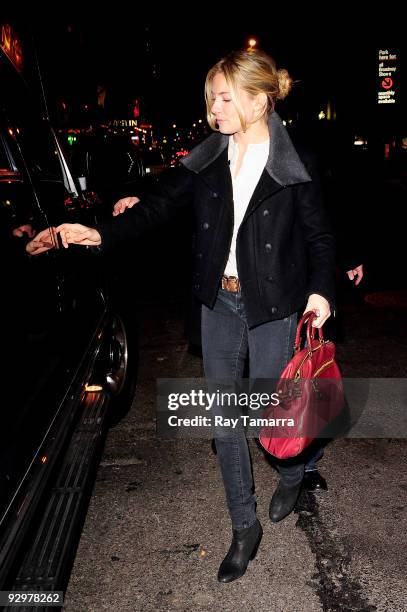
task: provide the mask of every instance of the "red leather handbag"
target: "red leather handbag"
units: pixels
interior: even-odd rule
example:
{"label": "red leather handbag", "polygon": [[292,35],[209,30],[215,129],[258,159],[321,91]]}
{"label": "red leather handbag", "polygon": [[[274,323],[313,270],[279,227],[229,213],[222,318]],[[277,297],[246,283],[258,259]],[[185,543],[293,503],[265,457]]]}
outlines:
{"label": "red leather handbag", "polygon": [[[294,347],[294,355],[282,372],[276,386],[279,402],[277,406],[268,406],[261,417],[270,421],[260,429],[259,440],[266,451],[278,458],[283,459],[298,456],[344,409],[344,398],[341,374],[335,359],[335,346],[333,342],[324,339],[322,328],[318,328],[318,339],[315,338],[315,328],[311,325],[316,315],[311,311],[304,314],[298,323]],[[304,323],[306,323],[307,346],[301,350],[301,333]]]}

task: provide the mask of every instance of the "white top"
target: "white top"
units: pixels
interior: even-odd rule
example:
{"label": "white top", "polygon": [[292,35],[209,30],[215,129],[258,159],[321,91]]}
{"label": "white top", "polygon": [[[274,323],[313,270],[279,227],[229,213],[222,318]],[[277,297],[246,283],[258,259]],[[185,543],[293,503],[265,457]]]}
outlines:
{"label": "white top", "polygon": [[238,277],[236,258],[236,240],[239,228],[245,214],[248,205],[268,159],[269,153],[270,140],[269,139],[261,143],[249,144],[242,161],[238,175],[234,179],[234,171],[238,157],[239,151],[239,145],[233,141],[233,135],[230,135],[229,142],[228,156],[232,180],[234,209],[234,229],[228,261],[225,268],[224,275]]}

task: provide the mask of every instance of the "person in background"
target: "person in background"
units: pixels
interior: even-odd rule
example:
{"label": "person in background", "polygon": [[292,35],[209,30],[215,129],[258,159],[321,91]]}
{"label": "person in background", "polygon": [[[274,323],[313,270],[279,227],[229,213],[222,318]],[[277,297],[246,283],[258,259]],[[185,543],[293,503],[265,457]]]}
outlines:
{"label": "person in background", "polygon": [[[161,176],[159,183],[124,215],[117,214],[112,221],[94,227],[65,223],[56,228],[64,247],[75,244],[108,249],[127,240],[131,241],[161,223],[165,223],[184,207],[194,206],[196,225],[193,283],[193,293],[202,305],[202,347],[205,376],[208,380],[225,379],[238,382],[242,378],[247,354],[250,379],[276,379],[291,356],[298,313],[308,311],[317,313],[312,325],[318,328],[329,318],[334,307],[335,265],[334,240],[322,199],[319,179],[312,154],[306,151],[297,152],[275,107],[277,101],[286,97],[293,83],[286,70],[278,69],[273,59],[262,51],[233,51],[214,65],[207,74],[205,88],[208,123],[215,132],[193,149],[180,166]],[[248,444],[243,427],[225,433],[218,430],[215,436],[217,454],[232,526],[232,543],[218,570],[218,581],[225,583],[238,579],[245,573],[249,562],[256,554],[264,532],[256,513],[256,499]],[[281,521],[293,510],[300,491],[304,473],[304,459],[300,456],[290,460],[276,460],[280,481],[269,503],[269,517],[273,523]],[[221,415],[224,407],[217,404],[214,408]]]}

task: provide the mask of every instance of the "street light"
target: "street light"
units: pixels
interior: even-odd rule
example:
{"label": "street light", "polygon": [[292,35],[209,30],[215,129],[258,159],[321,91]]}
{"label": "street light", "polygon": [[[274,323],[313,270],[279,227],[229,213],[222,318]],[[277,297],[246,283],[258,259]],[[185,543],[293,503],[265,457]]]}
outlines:
{"label": "street light", "polygon": [[251,38],[250,40],[249,38],[248,45],[249,45],[247,49],[249,51],[253,51],[255,46],[256,46],[257,42],[257,40],[253,38]]}

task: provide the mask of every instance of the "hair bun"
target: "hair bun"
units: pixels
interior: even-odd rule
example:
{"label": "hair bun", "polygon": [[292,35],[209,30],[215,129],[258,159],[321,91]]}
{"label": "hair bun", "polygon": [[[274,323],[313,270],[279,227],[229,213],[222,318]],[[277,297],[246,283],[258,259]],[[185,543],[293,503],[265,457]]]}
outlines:
{"label": "hair bun", "polygon": [[287,96],[291,89],[293,81],[286,69],[279,69],[277,71],[279,90],[277,97],[277,99],[283,99]]}

